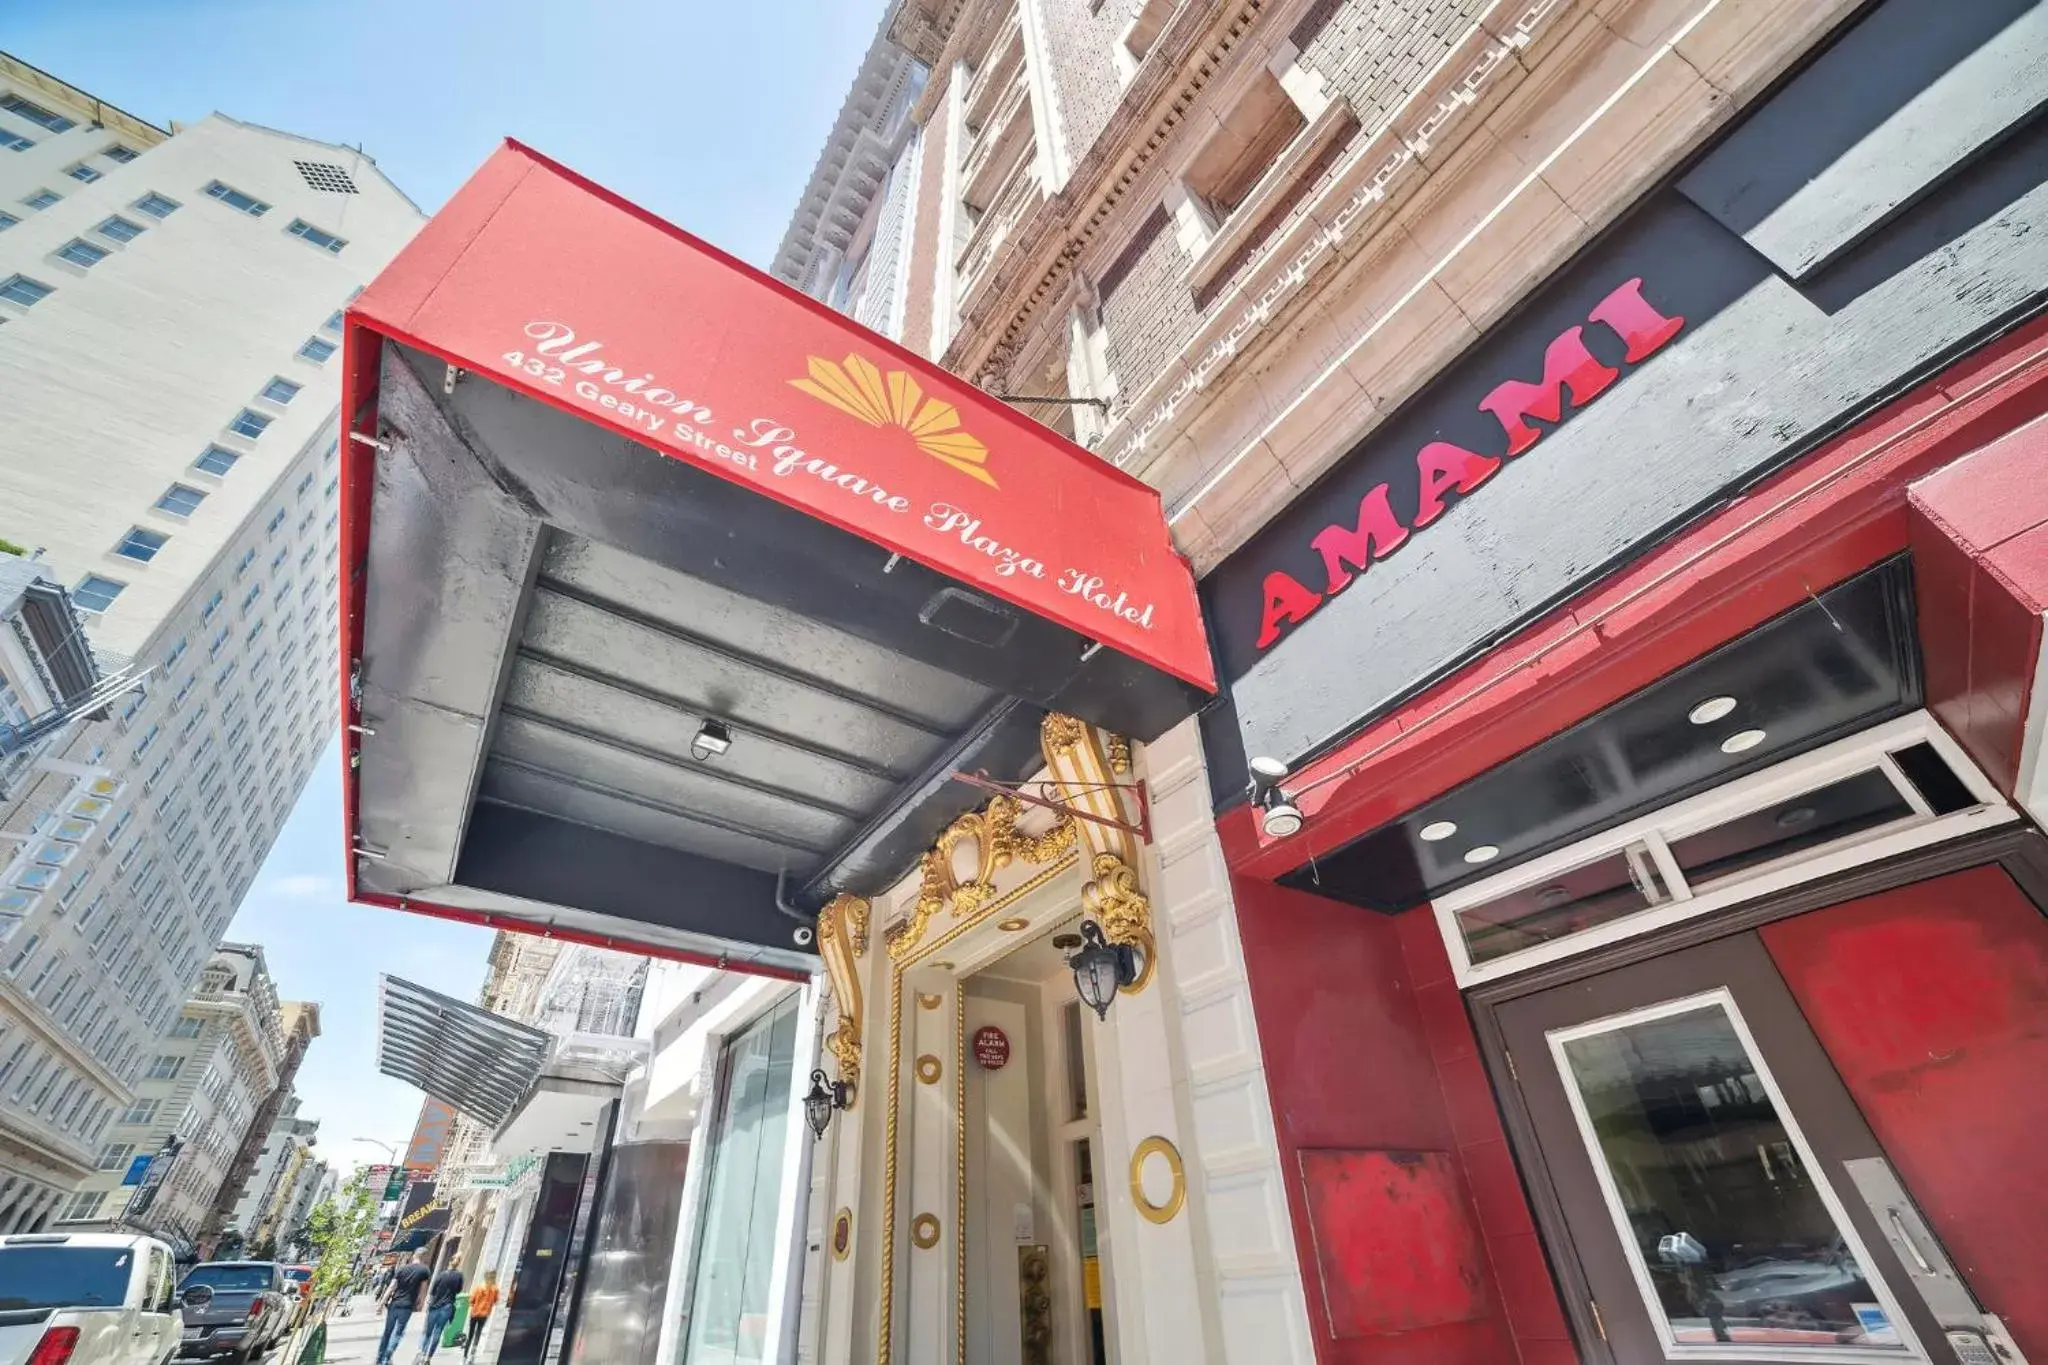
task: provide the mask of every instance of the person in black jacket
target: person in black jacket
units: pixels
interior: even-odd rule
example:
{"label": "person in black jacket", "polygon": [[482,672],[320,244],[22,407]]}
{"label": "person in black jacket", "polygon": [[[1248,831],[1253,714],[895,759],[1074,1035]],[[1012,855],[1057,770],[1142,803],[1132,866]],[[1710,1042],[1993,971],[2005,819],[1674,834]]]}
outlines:
{"label": "person in black jacket", "polygon": [[422,1359],[429,1359],[434,1355],[455,1313],[455,1299],[464,1287],[464,1276],[451,1264],[433,1278],[428,1297],[426,1335],[422,1350]]}
{"label": "person in black jacket", "polygon": [[385,1309],[386,1319],[385,1330],[380,1340],[376,1365],[391,1365],[410,1319],[418,1305],[422,1290],[431,1276],[424,1251],[414,1253],[413,1260],[395,1270],[380,1302]]}

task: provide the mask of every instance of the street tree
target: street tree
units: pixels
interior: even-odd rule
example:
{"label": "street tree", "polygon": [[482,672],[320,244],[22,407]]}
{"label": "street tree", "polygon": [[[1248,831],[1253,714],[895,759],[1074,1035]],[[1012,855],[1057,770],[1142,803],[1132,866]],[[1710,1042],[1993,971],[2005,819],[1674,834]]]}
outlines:
{"label": "street tree", "polygon": [[373,1189],[368,1168],[359,1168],[345,1187],[314,1209],[305,1226],[305,1236],[318,1258],[312,1279],[312,1296],[316,1302],[330,1300],[354,1278],[360,1254],[373,1232],[377,1219],[379,1190]]}

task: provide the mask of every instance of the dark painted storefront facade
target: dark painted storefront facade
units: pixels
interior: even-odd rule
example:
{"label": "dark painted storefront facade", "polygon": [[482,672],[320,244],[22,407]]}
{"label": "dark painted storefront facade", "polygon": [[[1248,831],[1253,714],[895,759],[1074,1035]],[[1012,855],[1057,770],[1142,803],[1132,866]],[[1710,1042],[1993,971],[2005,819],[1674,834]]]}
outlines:
{"label": "dark painted storefront facade", "polygon": [[[2048,1114],[2048,844],[2036,828],[2039,676],[2048,551],[2048,25],[2034,6],[1874,5],[1296,500],[1203,584],[1227,698],[1203,723],[1320,1358],[1326,1361],[1979,1360],[1977,1338],[2047,1361],[2048,1179],[2032,1152]],[[1270,836],[1245,792],[1249,759],[1280,759],[1300,832]]]}

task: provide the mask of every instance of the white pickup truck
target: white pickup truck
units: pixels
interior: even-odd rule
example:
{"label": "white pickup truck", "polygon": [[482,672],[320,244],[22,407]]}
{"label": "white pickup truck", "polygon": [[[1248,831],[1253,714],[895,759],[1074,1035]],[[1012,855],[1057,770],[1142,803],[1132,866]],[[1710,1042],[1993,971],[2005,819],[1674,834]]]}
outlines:
{"label": "white pickup truck", "polygon": [[49,1233],[0,1236],[0,1365],[162,1365],[179,1349],[182,1323],[170,1247],[155,1239],[138,1235]]}

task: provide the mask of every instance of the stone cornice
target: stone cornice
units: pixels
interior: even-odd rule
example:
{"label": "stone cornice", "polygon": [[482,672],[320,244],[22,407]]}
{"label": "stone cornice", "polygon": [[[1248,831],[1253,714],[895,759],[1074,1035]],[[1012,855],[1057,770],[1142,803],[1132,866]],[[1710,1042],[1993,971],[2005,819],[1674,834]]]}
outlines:
{"label": "stone cornice", "polygon": [[1184,347],[1181,363],[1154,375],[1118,415],[1103,442],[1110,461],[1143,476],[1200,404],[1200,396],[1311,294],[1306,283],[1339,259],[1353,255],[1394,217],[1396,209],[1463,140],[1508,79],[1527,73],[1521,58],[1583,0],[1533,0],[1494,29],[1476,24],[1416,88],[1388,121],[1347,153],[1326,185],[1304,211],[1271,238],[1263,261],[1214,309]]}
{"label": "stone cornice", "polygon": [[1276,8],[1294,9],[1286,0],[1232,0],[1223,6],[1182,5],[1141,66],[1114,113],[1062,187],[1025,226],[1023,238],[1008,251],[980,305],[962,320],[940,362],[956,373],[989,378],[1006,369],[1046,300],[1063,296],[1063,279],[1148,172],[1203,90],[1248,37],[1256,21]]}

